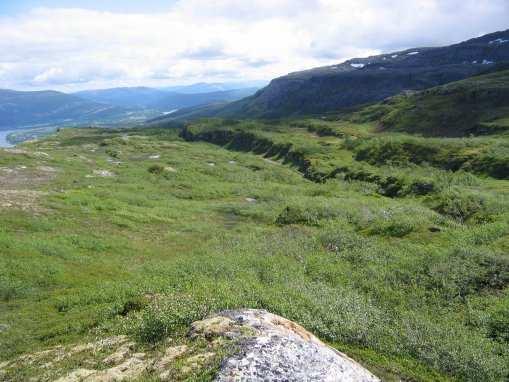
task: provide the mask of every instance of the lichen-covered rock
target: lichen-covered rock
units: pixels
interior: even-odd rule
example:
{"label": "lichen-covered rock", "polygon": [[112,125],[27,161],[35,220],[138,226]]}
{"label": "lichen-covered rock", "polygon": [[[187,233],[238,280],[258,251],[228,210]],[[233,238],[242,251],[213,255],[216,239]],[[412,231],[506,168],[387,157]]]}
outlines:
{"label": "lichen-covered rock", "polygon": [[186,345],[171,347],[167,348],[163,356],[158,360],[154,363],[153,368],[155,370],[163,370],[169,365],[177,358],[185,354],[189,349]]}
{"label": "lichen-covered rock", "polygon": [[[115,382],[136,380],[145,377],[165,381],[178,381],[201,377],[217,371],[215,382],[254,381],[300,381],[379,382],[379,379],[350,358],[325,344],[298,324],[263,310],[238,310],[222,312],[192,324],[186,339],[168,340],[167,345],[154,349],[145,349],[147,353],[137,353],[138,346],[126,336],[104,338],[98,341],[65,347],[59,346],[22,356],[17,359],[0,363],[0,380],[9,380],[9,373],[21,363],[37,371],[33,381],[77,382]],[[62,367],[66,367],[71,362],[76,363],[77,368],[62,376]]]}
{"label": "lichen-covered rock", "polygon": [[82,381],[87,382],[116,382],[134,379],[140,376],[143,372],[147,370],[149,363],[145,358],[144,353],[137,353],[119,365],[111,368],[96,372],[97,373],[92,374]]}
{"label": "lichen-covered rock", "polygon": [[205,353],[201,353],[193,356],[187,359],[184,366],[181,370],[181,371],[184,375],[197,371],[201,368],[203,367],[203,365],[213,359],[215,355],[215,353],[211,352],[207,352]]}
{"label": "lichen-covered rock", "polygon": [[62,377],[55,381],[56,382],[80,382],[82,381],[89,376],[95,373],[96,372],[95,370],[81,369],[77,369],[66,376]]}
{"label": "lichen-covered rock", "polygon": [[179,345],[181,346],[176,346],[167,348],[164,354],[160,359],[156,360],[152,366],[151,370],[158,374],[160,380],[165,381],[171,380],[171,371],[167,369],[175,362],[176,359],[186,354],[189,350],[188,346],[184,345]]}
{"label": "lichen-covered rock", "polygon": [[194,324],[192,334],[195,336],[202,332],[206,338],[210,338],[211,333],[220,336],[232,337],[232,333],[237,333],[240,352],[224,360],[215,381],[223,382],[236,381],[313,381],[378,382],[378,378],[347,356],[326,345],[313,335],[300,326],[293,322],[281,317],[262,310],[243,310],[241,311],[226,311],[208,319]]}
{"label": "lichen-covered rock", "polygon": [[[189,334],[191,338],[195,338],[201,336],[205,338],[212,338],[221,336],[226,337],[230,337],[235,336],[238,331],[234,324],[236,323],[227,317],[221,316],[214,316],[201,321],[194,322],[191,326],[191,329]],[[230,329],[234,329],[233,331]]]}
{"label": "lichen-covered rock", "polygon": [[128,357],[135,344],[131,342],[128,342],[119,347],[116,351],[107,357],[103,360],[103,363],[107,365],[113,365],[118,364]]}

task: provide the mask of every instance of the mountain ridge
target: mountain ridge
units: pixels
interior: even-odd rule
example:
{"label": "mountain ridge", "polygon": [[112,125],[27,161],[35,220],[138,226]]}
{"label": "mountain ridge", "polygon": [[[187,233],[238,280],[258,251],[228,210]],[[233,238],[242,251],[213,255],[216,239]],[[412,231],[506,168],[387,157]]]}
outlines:
{"label": "mountain ridge", "polygon": [[114,124],[125,122],[148,120],[164,113],[177,109],[201,106],[209,104],[232,102],[253,94],[258,88],[247,88],[201,93],[180,93],[145,87],[123,87],[116,88],[80,91],[75,93],[65,93],[53,90],[21,91],[9,89],[0,89],[0,128],[4,129],[36,126],[68,124]]}
{"label": "mountain ridge", "polygon": [[52,90],[46,90],[29,92],[6,89],[0,90],[0,128],[14,127],[14,128],[31,125],[43,125],[49,123],[62,123],[71,120],[75,121],[90,122],[95,120],[114,119],[119,117],[127,112],[125,109],[82,99],[76,96]]}
{"label": "mountain ridge", "polygon": [[400,51],[362,58],[354,58],[339,64],[305,70],[273,79],[268,86],[260,90],[252,96],[225,106],[212,112],[210,116],[261,118],[274,118],[325,113],[340,109],[379,101],[407,90],[421,90],[460,80],[488,71],[500,63],[509,61],[509,30],[492,33],[448,46],[412,48]]}

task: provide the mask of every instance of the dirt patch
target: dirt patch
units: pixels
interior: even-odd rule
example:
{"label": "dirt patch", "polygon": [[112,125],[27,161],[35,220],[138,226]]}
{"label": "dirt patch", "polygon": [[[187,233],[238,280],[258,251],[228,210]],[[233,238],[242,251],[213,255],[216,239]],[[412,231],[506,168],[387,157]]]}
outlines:
{"label": "dirt patch", "polygon": [[15,189],[29,187],[31,190],[35,187],[46,183],[53,179],[56,176],[57,170],[48,166],[41,166],[35,169],[30,169],[23,166],[19,166],[15,167],[0,167],[0,189]]}
{"label": "dirt patch", "polygon": [[58,169],[48,166],[41,166],[34,168],[29,168],[24,165],[20,165],[13,167],[0,167],[0,209],[16,209],[24,211],[41,212],[44,210],[39,203],[39,199],[47,193],[35,189],[40,186],[49,182],[57,176]]}
{"label": "dirt patch", "polygon": [[3,149],[3,151],[10,154],[19,155],[28,155],[29,153],[29,152],[25,150],[12,148],[13,149]]}
{"label": "dirt patch", "polygon": [[47,194],[39,191],[21,190],[0,190],[0,210],[9,208],[22,210],[23,211],[31,211],[42,212],[43,208],[39,204],[39,199],[43,196]]}

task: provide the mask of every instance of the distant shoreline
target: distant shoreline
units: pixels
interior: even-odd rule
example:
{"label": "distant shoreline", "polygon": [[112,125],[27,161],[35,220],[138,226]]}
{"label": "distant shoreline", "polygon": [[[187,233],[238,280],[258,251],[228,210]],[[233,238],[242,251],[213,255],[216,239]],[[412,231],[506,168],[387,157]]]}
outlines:
{"label": "distant shoreline", "polygon": [[9,135],[19,130],[0,130],[0,148],[5,148],[14,147],[16,143],[12,143],[8,138]]}

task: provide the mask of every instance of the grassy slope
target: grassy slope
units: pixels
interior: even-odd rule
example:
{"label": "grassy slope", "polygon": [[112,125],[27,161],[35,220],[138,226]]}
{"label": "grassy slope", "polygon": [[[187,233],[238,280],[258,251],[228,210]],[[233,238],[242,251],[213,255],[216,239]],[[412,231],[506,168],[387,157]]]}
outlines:
{"label": "grassy slope", "polygon": [[[288,146],[311,163],[308,181],[292,163],[301,156],[285,156],[282,150],[269,159],[252,154],[263,153],[266,147],[255,148],[253,153],[228,150],[205,143],[183,141],[171,130],[112,131],[66,130],[38,143],[24,144],[30,154],[14,154],[0,151],[0,167],[37,174],[40,165],[57,168],[56,178],[27,187],[48,192],[34,205],[22,210],[5,207],[0,209],[0,323],[9,327],[0,334],[0,358],[5,359],[54,344],[82,341],[86,337],[124,332],[143,342],[161,341],[169,329],[171,337],[183,336],[179,329],[210,311],[239,307],[264,308],[299,322],[325,340],[354,356],[387,380],[503,380],[508,374],[507,332],[508,320],[509,182],[462,171],[454,173],[424,164],[368,163],[357,158],[359,148],[373,141],[373,126],[305,121],[297,124],[229,126],[214,121],[193,127],[194,131],[245,130],[272,143]],[[386,198],[375,175],[402,179],[403,189],[424,177],[437,185],[431,193],[400,192]],[[143,295],[163,293],[169,301],[164,312],[153,308]],[[4,380],[22,380],[39,372],[26,366]],[[100,168],[114,172],[116,177],[87,177]],[[326,179],[319,174],[331,174],[338,166],[355,169]],[[24,185],[3,183],[1,189],[21,189]],[[247,141],[244,147],[227,146],[231,149],[254,150]],[[371,173],[368,177],[351,176],[360,172]],[[401,136],[387,136],[399,143]]]}
{"label": "grassy slope", "polygon": [[507,118],[509,114],[509,69],[490,74],[478,76],[419,92],[394,97],[385,102],[361,110],[355,117],[360,120],[371,119],[379,120],[380,126],[387,130],[421,134],[427,136],[441,136],[458,137],[471,135],[485,135],[509,131],[509,124]]}

